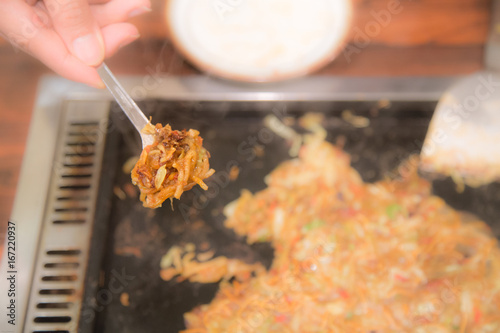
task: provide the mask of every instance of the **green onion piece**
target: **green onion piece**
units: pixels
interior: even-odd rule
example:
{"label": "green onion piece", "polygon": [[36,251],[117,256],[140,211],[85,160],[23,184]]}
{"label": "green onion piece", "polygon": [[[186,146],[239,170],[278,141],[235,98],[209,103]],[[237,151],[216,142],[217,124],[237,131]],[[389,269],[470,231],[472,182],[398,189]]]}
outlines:
{"label": "green onion piece", "polygon": [[269,236],[265,235],[261,235],[257,240],[259,242],[267,242],[269,240]]}
{"label": "green onion piece", "polygon": [[397,204],[390,204],[386,209],[386,214],[387,214],[389,218],[393,219],[395,218],[397,213],[401,211],[403,209],[401,205]]}
{"label": "green onion piece", "polygon": [[325,223],[323,220],[319,219],[316,219],[311,222],[303,226],[302,229],[303,232],[307,232],[321,227],[326,224]]}

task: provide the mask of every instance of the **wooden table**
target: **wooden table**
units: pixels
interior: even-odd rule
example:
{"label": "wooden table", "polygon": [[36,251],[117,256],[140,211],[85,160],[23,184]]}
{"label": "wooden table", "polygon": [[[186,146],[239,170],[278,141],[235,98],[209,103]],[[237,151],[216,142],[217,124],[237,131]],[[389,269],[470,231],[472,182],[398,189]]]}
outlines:
{"label": "wooden table", "polygon": [[[367,46],[359,44],[360,34],[376,22],[379,13],[388,8],[389,3],[396,0],[355,0],[355,16],[349,44],[358,48],[361,52],[353,54],[351,61],[342,55],[315,74],[324,75],[372,76],[439,76],[468,74],[482,68],[483,50],[489,26],[490,0],[400,0],[401,12],[391,16],[389,24],[369,40]],[[0,41],[0,227],[0,245],[3,241],[5,228],[13,203],[38,81],[41,75],[52,73],[36,60],[16,50],[4,41]],[[123,49],[107,63],[117,74],[142,75],[152,69],[166,74],[177,75],[201,74],[173,50],[166,37],[163,15],[164,1],[155,0],[153,4],[153,12],[135,21],[144,37]]]}

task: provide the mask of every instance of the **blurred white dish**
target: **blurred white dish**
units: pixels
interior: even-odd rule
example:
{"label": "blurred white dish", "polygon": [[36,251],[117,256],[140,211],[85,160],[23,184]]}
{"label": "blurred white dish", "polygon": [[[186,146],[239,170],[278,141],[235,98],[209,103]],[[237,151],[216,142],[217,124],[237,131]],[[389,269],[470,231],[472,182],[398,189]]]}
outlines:
{"label": "blurred white dish", "polygon": [[167,0],[166,15],[170,37],[176,48],[190,61],[202,70],[215,75],[233,80],[259,82],[276,81],[304,75],[318,69],[334,59],[344,46],[347,33],[350,26],[352,13],[350,0]]}

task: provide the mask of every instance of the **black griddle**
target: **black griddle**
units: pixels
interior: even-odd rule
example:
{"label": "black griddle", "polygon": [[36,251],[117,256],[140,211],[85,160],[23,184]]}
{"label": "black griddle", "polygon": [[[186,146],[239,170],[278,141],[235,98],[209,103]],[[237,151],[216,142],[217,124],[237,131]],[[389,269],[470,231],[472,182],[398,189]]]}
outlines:
{"label": "black griddle", "polygon": [[[392,102],[386,107],[380,107],[378,101],[353,102],[349,101],[303,102],[196,102],[151,100],[140,104],[141,108],[152,117],[154,123],[170,123],[174,129],[193,128],[200,130],[206,148],[211,152],[211,165],[216,171],[225,170],[236,164],[240,170],[239,177],[234,181],[229,181],[217,173],[208,183],[210,190],[205,192],[197,188],[183,194],[181,200],[173,202],[173,211],[168,200],[161,208],[154,210],[143,208],[138,196],[119,198],[114,192],[117,188],[130,190],[130,175],[122,172],[122,166],[129,157],[139,154],[141,149],[138,135],[115,104],[112,109],[99,199],[89,267],[87,274],[80,326],[81,332],[177,332],[185,328],[182,314],[201,304],[209,303],[217,291],[218,284],[195,284],[187,282],[163,281],[159,274],[161,257],[174,245],[208,242],[218,255],[239,258],[249,262],[259,261],[269,268],[273,257],[273,248],[267,243],[247,245],[244,238],[223,227],[223,207],[238,197],[242,188],[254,192],[265,188],[264,177],[281,162],[289,159],[289,143],[264,129],[263,118],[271,112],[280,117],[299,117],[307,112],[323,112],[326,117],[324,125],[328,132],[328,142],[345,141],[345,150],[352,155],[352,165],[368,183],[377,181],[392,171],[411,154],[419,154],[436,102]],[[494,184],[476,189],[468,188],[462,193],[458,193],[452,179],[435,179],[433,183],[435,193],[455,208],[475,214],[490,224],[496,236],[500,236],[500,184]],[[366,128],[356,128],[341,118],[341,113],[345,110],[370,118],[370,125]],[[260,145],[264,156],[256,156],[252,147]],[[128,293],[129,304],[125,305],[121,302],[122,293]]]}

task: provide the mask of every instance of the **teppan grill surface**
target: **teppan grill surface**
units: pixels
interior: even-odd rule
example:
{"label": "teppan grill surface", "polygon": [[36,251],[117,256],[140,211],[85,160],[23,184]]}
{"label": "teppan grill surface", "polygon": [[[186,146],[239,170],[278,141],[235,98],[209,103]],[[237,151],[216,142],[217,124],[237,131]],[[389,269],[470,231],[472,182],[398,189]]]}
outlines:
{"label": "teppan grill surface", "polygon": [[[46,200],[40,204],[39,214],[30,216],[37,227],[31,236],[35,245],[25,250],[25,264],[33,267],[26,282],[29,286],[23,315],[25,332],[177,332],[184,328],[183,314],[200,304],[209,303],[217,291],[217,284],[164,281],[160,278],[160,259],[174,245],[209,243],[216,254],[251,262],[259,261],[269,268],[273,258],[273,248],[268,244],[248,245],[245,240],[223,226],[223,207],[238,197],[242,188],[254,192],[265,188],[264,177],[281,162],[290,159],[290,143],[266,128],[263,122],[265,115],[273,114],[279,118],[297,118],[308,112],[324,113],[329,142],[345,142],[344,148],[352,157],[352,164],[366,182],[374,182],[391,173],[412,154],[418,154],[439,96],[455,79],[358,79],[314,78],[277,86],[235,86],[205,78],[165,79],[162,87],[149,91],[139,104],[155,123],[169,123],[174,129],[193,128],[199,130],[211,155],[211,165],[217,172],[208,182],[209,190],[205,192],[197,188],[183,194],[181,199],[155,210],[144,208],[130,179],[130,174],[123,171],[123,165],[141,150],[139,136],[110,97],[78,86],[70,86],[60,90],[58,102],[47,102],[44,96],[62,83],[57,79],[48,79],[42,87],[33,122],[28,153],[41,148],[39,141],[45,135],[47,144],[54,144],[40,171],[40,176],[45,172],[49,177],[32,196],[45,194]],[[500,184],[493,184],[475,189],[467,187],[459,194],[451,179],[434,179],[433,190],[455,208],[475,214],[490,224],[496,236],[500,236]],[[362,128],[355,127],[340,116],[346,110],[369,119],[369,126]],[[22,180],[13,217],[19,221],[28,218],[17,203],[26,192]],[[239,167],[239,177],[230,181],[227,176],[231,167]],[[124,87],[132,90],[141,82],[136,79],[127,79]],[[56,125],[40,125],[46,117]],[[21,177],[29,181],[30,175],[23,169]],[[28,196],[23,200],[36,200]]]}

